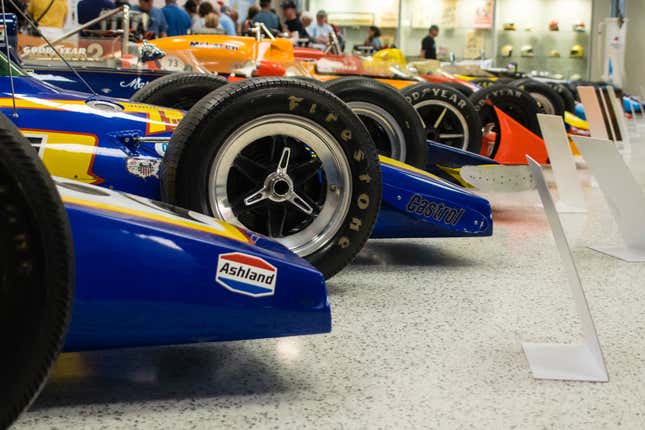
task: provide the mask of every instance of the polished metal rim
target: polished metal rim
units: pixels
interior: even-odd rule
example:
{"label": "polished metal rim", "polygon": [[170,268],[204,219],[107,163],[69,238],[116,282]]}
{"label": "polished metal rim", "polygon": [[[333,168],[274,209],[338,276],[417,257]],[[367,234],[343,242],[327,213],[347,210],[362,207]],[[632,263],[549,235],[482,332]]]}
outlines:
{"label": "polished metal rim", "polygon": [[[377,105],[370,103],[358,101],[352,101],[347,103],[354,113],[363,119],[367,118],[375,122],[376,127],[371,127],[369,123],[364,122],[371,134],[380,152],[389,157],[401,161],[405,161],[407,154],[405,135],[397,120],[385,109]],[[382,142],[385,138],[386,142]]]}
{"label": "polished metal rim", "polygon": [[[351,173],[349,162],[340,144],[326,129],[310,120],[290,114],[273,114],[260,117],[246,123],[227,138],[212,162],[208,180],[209,202],[212,212],[218,217],[228,222],[256,231],[264,231],[264,225],[268,225],[266,233],[301,257],[311,255],[325,245],[338,232],[349,209],[352,192]],[[240,194],[241,186],[246,180],[249,188]]]}
{"label": "polished metal rim", "polygon": [[467,150],[469,145],[469,129],[467,121],[464,115],[458,108],[451,104],[442,100],[423,100],[413,106],[421,113],[421,109],[436,108],[438,114],[432,120],[431,125],[426,122],[427,118],[422,115],[426,130],[430,139],[455,147]]}
{"label": "polished metal rim", "polygon": [[555,113],[555,108],[551,101],[550,102],[549,98],[540,93],[532,92],[529,94],[531,95],[533,99],[537,101],[539,105],[541,105],[543,109],[545,114],[549,114],[554,115]]}

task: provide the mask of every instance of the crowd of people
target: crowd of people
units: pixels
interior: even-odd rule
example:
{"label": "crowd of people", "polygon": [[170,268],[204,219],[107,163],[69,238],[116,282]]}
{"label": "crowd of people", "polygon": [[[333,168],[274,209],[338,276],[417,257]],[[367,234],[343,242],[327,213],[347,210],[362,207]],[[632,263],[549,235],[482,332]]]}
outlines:
{"label": "crowd of people", "polygon": [[[162,37],[188,34],[215,33],[231,35],[250,35],[256,23],[262,23],[271,33],[286,35],[293,39],[319,46],[328,44],[332,32],[338,31],[327,22],[327,13],[323,10],[318,11],[315,15],[308,11],[299,12],[294,0],[285,0],[281,5],[281,15],[271,7],[271,0],[262,0],[248,9],[245,19],[241,22],[238,11],[228,6],[222,1],[186,0],[180,5],[177,0],[165,0],[165,7],[156,7],[153,0],[78,0],[76,14],[79,24],[84,24],[100,16],[104,11],[127,4],[142,15],[147,37]],[[14,0],[16,7],[20,9],[35,23],[42,34],[50,38],[55,38],[62,34],[71,13],[68,0]],[[380,42],[378,28],[374,31],[370,30],[370,45],[379,46]]]}

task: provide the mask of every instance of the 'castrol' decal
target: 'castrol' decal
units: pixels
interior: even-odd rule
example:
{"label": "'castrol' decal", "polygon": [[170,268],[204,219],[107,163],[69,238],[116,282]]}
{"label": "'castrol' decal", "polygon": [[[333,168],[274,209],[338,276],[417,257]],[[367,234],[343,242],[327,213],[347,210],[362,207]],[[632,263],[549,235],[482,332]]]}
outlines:
{"label": "'castrol' decal", "polygon": [[278,272],[277,268],[261,258],[241,253],[236,252],[234,253],[220,254],[218,260],[216,281],[227,289],[233,292],[254,297],[262,297],[274,295]]}

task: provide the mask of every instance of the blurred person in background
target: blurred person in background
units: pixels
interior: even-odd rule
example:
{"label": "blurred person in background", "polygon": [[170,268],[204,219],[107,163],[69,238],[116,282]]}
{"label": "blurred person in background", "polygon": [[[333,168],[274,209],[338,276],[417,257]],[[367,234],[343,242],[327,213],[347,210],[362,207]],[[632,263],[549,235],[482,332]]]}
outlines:
{"label": "blurred person in background", "polygon": [[310,38],[312,36],[309,34],[307,29],[310,27],[314,20],[314,16],[312,12],[308,11],[303,11],[300,16],[300,20]]}
{"label": "blurred person in background", "polygon": [[165,0],[166,6],[162,8],[162,11],[167,24],[167,36],[178,36],[187,34],[191,28],[191,19],[187,12],[177,5],[177,0]]}
{"label": "blurred person in background", "polygon": [[368,38],[364,41],[365,46],[371,47],[375,52],[383,49],[383,45],[381,39],[381,33],[380,29],[376,26],[370,26],[368,30]]}
{"label": "blurred person in background", "polygon": [[189,16],[191,20],[191,29],[193,29],[195,25],[195,22],[199,19],[198,10],[198,5],[196,1],[194,0],[187,0],[185,4],[184,5],[184,9]]}
{"label": "blurred person in background", "polygon": [[63,35],[63,29],[69,10],[67,0],[29,0],[27,10],[38,27],[42,35],[50,39],[55,39]]}
{"label": "blurred person in background", "polygon": [[314,42],[313,47],[319,49],[324,49],[326,45],[330,42],[330,34],[334,31],[331,25],[327,24],[327,14],[325,10],[319,10],[316,15],[316,22],[310,25],[307,29],[308,34],[310,35]]}
{"label": "blurred person in background", "polygon": [[293,0],[286,0],[281,5],[281,6],[285,20],[284,25],[284,32],[288,33],[290,38],[295,39],[308,39],[310,38],[304,26],[297,13],[296,5]]}
{"label": "blurred person in background", "polygon": [[198,7],[198,17],[194,20],[192,28],[193,32],[198,32],[204,25],[205,21],[205,17],[212,13],[215,13],[215,9],[211,3],[206,1],[207,2],[201,2]]}
{"label": "blurred person in background", "polygon": [[254,25],[253,20],[256,15],[261,11],[258,5],[253,5],[249,7],[247,12],[247,16],[246,20],[242,23],[241,30],[241,35],[248,35],[250,31]]}
{"label": "blurred person in background", "polygon": [[260,12],[255,15],[253,19],[253,23],[263,23],[272,33],[276,34],[281,31],[281,27],[279,18],[275,12],[271,8],[271,0],[260,0]]}
{"label": "blurred person in background", "polygon": [[432,25],[429,29],[429,33],[422,41],[422,45],[420,55],[421,58],[428,59],[437,59],[437,54],[435,38],[439,35],[439,27],[436,25]]}
{"label": "blurred person in background", "polygon": [[231,8],[227,6],[220,6],[220,25],[224,31],[224,34],[235,36],[237,33],[236,24],[230,16]]}
{"label": "blurred person in background", "polygon": [[215,13],[209,13],[204,19],[204,25],[198,29],[193,32],[196,34],[222,34],[223,31],[220,25],[220,16]]}
{"label": "blurred person in background", "polygon": [[153,0],[138,0],[138,6],[133,6],[133,10],[142,12],[144,16],[142,21],[146,32],[146,38],[155,37],[167,37],[167,23],[163,12],[158,8],[153,6]]}

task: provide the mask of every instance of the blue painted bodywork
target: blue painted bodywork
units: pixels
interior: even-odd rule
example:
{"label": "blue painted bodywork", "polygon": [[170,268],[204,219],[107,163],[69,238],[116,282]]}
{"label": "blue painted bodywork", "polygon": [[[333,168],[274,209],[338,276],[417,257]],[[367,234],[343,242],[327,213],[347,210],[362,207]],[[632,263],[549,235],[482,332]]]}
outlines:
{"label": "blue painted bodywork", "polygon": [[[62,90],[29,76],[13,77],[18,105],[18,117],[13,116],[9,77],[0,77],[1,109],[24,133],[69,132],[96,136],[96,145],[81,151],[92,151],[93,159],[87,174],[88,182],[157,200],[161,199],[158,175],[142,177],[129,173],[127,166],[128,160],[149,160],[160,164],[164,151],[159,144],[144,142],[137,145],[132,144],[134,137],[149,136],[170,138],[173,128],[159,127],[160,120],[177,111],[140,104],[130,104],[124,100],[101,97],[97,99],[120,105],[126,109],[122,112],[100,109],[88,105],[93,99],[86,94]],[[383,162],[383,207],[388,209],[381,214],[375,233],[378,237],[433,237],[456,236],[488,236],[492,234],[492,214],[487,201],[467,191],[453,186],[426,172],[417,171],[409,166]],[[408,208],[406,198],[410,194],[420,194],[428,202],[444,203],[467,213],[454,223],[442,221],[441,217],[421,216]],[[77,145],[60,149],[73,152],[79,150]],[[486,222],[473,224],[473,218],[485,218]],[[150,123],[157,123],[156,132],[151,132]],[[57,173],[44,159],[53,174]],[[419,228],[419,223],[426,223],[423,228]],[[57,147],[51,146],[50,150],[55,151]]]}
{"label": "blue painted bodywork", "polygon": [[[230,226],[225,227],[231,234],[217,232],[225,223],[177,209],[168,209],[153,202],[59,178],[59,189],[65,203],[72,229],[76,262],[76,288],[71,323],[64,350],[72,351],[123,347],[248,339],[323,333],[331,331],[331,315],[323,276],[307,262],[273,241]],[[276,267],[276,281],[274,294],[266,297],[252,297],[230,291],[217,281],[218,256],[231,251],[261,258]]]}
{"label": "blue painted bodywork", "polygon": [[[152,81],[172,72],[163,71],[120,69],[112,69],[104,67],[87,66],[87,67],[75,67],[76,72],[99,94],[107,96],[128,99],[137,91]],[[24,65],[25,70],[29,72],[42,81],[69,91],[88,91],[87,86],[79,80],[75,74],[68,69],[55,66],[46,66]]]}

